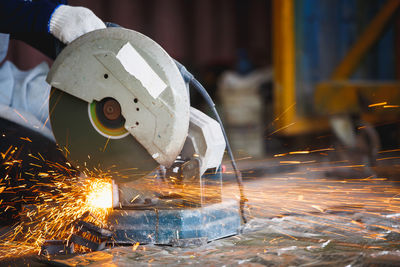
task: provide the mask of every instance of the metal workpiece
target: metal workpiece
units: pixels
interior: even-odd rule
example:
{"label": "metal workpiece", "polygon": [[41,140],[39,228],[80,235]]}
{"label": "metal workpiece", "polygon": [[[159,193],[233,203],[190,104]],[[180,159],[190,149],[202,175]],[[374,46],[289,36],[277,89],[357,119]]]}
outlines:
{"label": "metal workpiece", "polygon": [[93,251],[99,251],[105,249],[106,245],[112,239],[113,232],[107,229],[99,227],[92,223],[85,221],[85,220],[89,215],[96,219],[94,216],[87,212],[79,219],[73,224],[76,228],[75,232],[72,234],[67,243],[77,244],[77,245],[86,247]]}
{"label": "metal workpiece", "polygon": [[72,234],[70,240],[68,240],[72,243],[89,248],[92,251],[99,251],[105,249],[106,245],[106,243],[105,241],[98,243],[88,239],[76,234]]}
{"label": "metal workpiece", "polygon": [[106,239],[111,237],[112,236],[112,232],[111,231],[94,225],[94,224],[83,221],[78,221],[76,224],[76,225],[81,232],[86,232],[98,237]]}
{"label": "metal workpiece", "polygon": [[102,228],[95,225],[95,224],[84,221],[87,217],[92,216],[89,212],[86,212],[78,219],[69,226],[74,229],[70,236],[67,240],[46,240],[43,244],[41,248],[40,255],[44,256],[67,255],[75,253],[75,245],[86,247],[92,251],[99,251],[105,249],[107,244],[110,240],[113,234],[113,232],[107,229]]}
{"label": "metal workpiece", "polygon": [[131,210],[122,209],[113,211],[109,218],[109,222],[113,224],[113,229],[115,234],[114,239],[116,243],[125,244],[131,244],[137,242],[144,243],[172,245],[183,244],[188,240],[195,244],[204,243],[204,240],[210,241],[237,234],[241,224],[238,209],[239,209],[238,202],[232,200],[197,208],[177,209],[165,209]]}
{"label": "metal workpiece", "polygon": [[40,255],[46,256],[57,255],[62,255],[73,254],[74,252],[74,247],[73,243],[70,243],[66,240],[47,240],[42,244],[41,248]]}
{"label": "metal workpiece", "polygon": [[[193,245],[200,245],[213,240],[237,234],[241,223],[238,200],[222,199],[222,174],[220,170],[208,170],[204,176],[199,176],[199,159],[185,162],[178,162],[165,172],[160,172],[151,187],[153,191],[145,190],[147,196],[140,192],[140,186],[135,182],[128,188],[129,184],[124,184],[119,187],[119,193],[120,205],[111,212],[108,218],[108,223],[114,232],[113,241],[120,244],[145,243],[180,246]],[[175,177],[170,177],[174,173]]]}

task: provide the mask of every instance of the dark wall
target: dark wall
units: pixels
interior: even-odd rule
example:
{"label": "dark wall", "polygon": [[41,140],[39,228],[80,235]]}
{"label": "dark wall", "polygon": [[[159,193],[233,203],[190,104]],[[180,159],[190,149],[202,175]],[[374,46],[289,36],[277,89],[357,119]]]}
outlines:
{"label": "dark wall", "polygon": [[[234,68],[239,48],[244,48],[247,52],[251,61],[257,66],[264,66],[270,64],[271,0],[252,0],[248,1],[242,0],[120,0],[116,1],[106,0],[69,0],[70,5],[86,6],[91,9],[103,20],[117,23],[124,27],[136,30],[154,39],[173,57],[197,69],[218,65]],[[26,69],[34,66],[47,58],[19,41],[13,41],[10,48],[9,58],[21,68]]]}

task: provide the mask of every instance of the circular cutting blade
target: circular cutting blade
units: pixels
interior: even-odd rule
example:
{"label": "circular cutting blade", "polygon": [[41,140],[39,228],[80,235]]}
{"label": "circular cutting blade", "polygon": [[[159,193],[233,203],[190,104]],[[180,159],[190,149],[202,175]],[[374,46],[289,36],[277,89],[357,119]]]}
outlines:
{"label": "circular cutting blade", "polygon": [[[49,102],[50,120],[54,135],[59,146],[62,150],[66,158],[79,170],[98,171],[111,175],[117,182],[128,182],[140,178],[154,170],[158,165],[141,144],[123,128],[124,119],[118,116],[118,105],[108,99],[98,102],[88,103],[67,93],[53,87],[51,93]],[[104,109],[105,116],[101,115]]]}

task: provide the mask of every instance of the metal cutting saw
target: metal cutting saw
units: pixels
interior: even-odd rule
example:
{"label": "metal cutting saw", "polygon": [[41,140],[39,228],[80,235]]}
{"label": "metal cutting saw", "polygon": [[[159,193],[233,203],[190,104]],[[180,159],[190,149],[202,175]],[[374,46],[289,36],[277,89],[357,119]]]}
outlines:
{"label": "metal cutting saw", "polygon": [[[134,240],[143,243],[171,244],[180,240],[196,240],[201,239],[212,240],[237,233],[241,221],[240,212],[244,202],[224,201],[220,192],[210,202],[203,190],[211,183],[222,186],[221,164],[225,149],[228,148],[242,193],[240,173],[237,169],[218,114],[215,111],[217,121],[189,105],[189,83],[199,90],[215,112],[214,105],[204,89],[185,68],[173,59],[154,41],[140,33],[119,27],[113,27],[91,32],[82,36],[63,49],[56,59],[47,77],[47,81],[52,87],[49,103],[50,119],[54,135],[66,158],[80,171],[91,170],[100,170],[110,176],[115,182],[116,188],[113,195],[114,209],[109,220],[114,222],[115,238],[118,242],[128,243]],[[158,199],[148,198],[141,202],[133,203],[131,199],[136,192],[135,185],[150,175],[155,179],[168,179],[173,177],[183,183],[186,179],[199,184],[198,197],[194,204],[184,205],[176,199],[180,205],[165,205],[165,196],[158,195]],[[173,196],[169,195],[167,203],[171,203]]]}

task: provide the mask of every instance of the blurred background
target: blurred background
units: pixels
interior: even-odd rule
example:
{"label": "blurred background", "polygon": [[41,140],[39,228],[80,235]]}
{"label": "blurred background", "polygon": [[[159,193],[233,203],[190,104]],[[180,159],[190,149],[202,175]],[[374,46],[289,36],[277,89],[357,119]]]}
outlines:
{"label": "blurred background", "polygon": [[[398,126],[400,106],[400,17],[398,0],[179,0],[120,0],[116,1],[98,0],[69,0],[70,4],[88,7],[102,19],[140,32],[154,39],[173,57],[181,62],[199,78],[217,102],[234,149],[238,154],[258,158],[296,150],[339,147],[355,155],[365,155],[369,163],[374,161],[379,150],[398,147],[400,130]],[[52,62],[34,49],[18,41],[12,41],[8,57],[22,69],[30,69],[42,61]],[[192,105],[202,108],[203,104],[194,93],[191,97]]]}
{"label": "blurred background", "polygon": [[[124,27],[138,31],[150,37],[159,43],[172,57],[185,63],[199,71],[204,69],[220,67],[221,68],[230,69],[235,67],[240,49],[246,52],[255,66],[265,66],[271,64],[271,1],[261,0],[244,1],[226,0],[215,1],[211,0],[120,0],[116,1],[102,0],[69,0],[69,5],[89,7],[98,16],[105,21],[116,23]],[[20,42],[15,42],[10,57],[23,69],[29,68],[46,59]]]}

